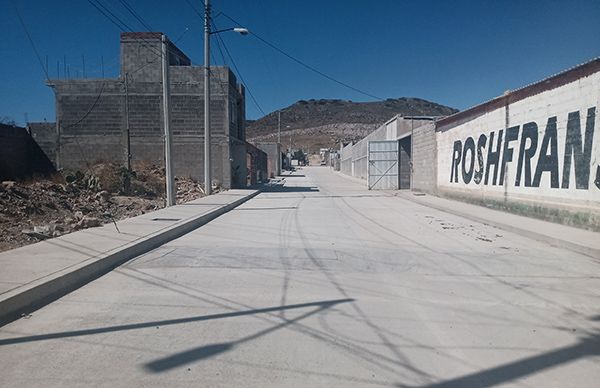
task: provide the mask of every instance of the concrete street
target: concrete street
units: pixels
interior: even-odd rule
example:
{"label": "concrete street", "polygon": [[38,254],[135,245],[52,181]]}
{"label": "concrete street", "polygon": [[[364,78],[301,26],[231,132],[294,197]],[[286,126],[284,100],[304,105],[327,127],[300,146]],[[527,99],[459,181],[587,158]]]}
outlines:
{"label": "concrete street", "polygon": [[600,379],[600,260],[589,257],[424,206],[386,192],[368,191],[364,186],[321,167],[304,168],[253,199],[195,231],[131,261],[108,274],[24,318],[0,328],[0,386],[5,387],[172,387],[329,387],[370,386],[415,387],[597,387]]}

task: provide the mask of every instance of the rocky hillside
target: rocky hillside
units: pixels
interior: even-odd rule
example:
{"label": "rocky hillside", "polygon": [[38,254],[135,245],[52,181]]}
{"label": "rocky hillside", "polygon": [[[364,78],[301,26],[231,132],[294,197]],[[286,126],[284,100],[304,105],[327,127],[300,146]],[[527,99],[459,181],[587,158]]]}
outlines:
{"label": "rocky hillside", "polygon": [[[403,98],[372,102],[356,102],[341,100],[301,100],[288,107],[281,110],[282,143],[287,147],[291,135],[294,148],[338,147],[340,141],[346,142],[358,140],[362,138],[389,119],[398,114],[406,116],[446,116],[458,111],[455,109],[418,98]],[[260,119],[247,122],[247,138],[251,141],[277,141],[277,112],[273,112]]]}

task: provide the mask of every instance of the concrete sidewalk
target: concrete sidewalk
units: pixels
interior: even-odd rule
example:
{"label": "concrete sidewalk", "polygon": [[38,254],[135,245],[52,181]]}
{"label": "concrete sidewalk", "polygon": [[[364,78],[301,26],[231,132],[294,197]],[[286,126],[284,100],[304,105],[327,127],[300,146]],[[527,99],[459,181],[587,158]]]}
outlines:
{"label": "concrete sidewalk", "polygon": [[258,194],[259,190],[231,190],[214,195],[117,222],[118,231],[114,224],[107,224],[101,227],[91,228],[9,251],[0,254],[0,325],[7,323],[50,302],[100,276],[126,261],[187,233],[238,206]]}
{"label": "concrete sidewalk", "polygon": [[547,243],[552,246],[568,249],[600,260],[600,233],[585,230],[573,227],[509,213],[463,202],[429,195],[416,194],[408,191],[396,191],[393,195],[439,210],[503,229],[540,241]]}

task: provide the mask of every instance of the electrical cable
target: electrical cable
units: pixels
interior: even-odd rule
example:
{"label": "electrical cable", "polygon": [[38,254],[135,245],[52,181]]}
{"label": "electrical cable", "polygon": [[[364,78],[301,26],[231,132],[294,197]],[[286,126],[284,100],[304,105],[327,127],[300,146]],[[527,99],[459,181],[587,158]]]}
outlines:
{"label": "electrical cable", "polygon": [[[253,103],[262,114],[265,116],[267,115],[260,105],[249,87],[246,81],[245,81],[234,60],[226,46],[224,41],[220,35],[216,33],[217,41],[217,45],[220,51],[225,64],[226,62],[219,42],[220,40],[234,67],[235,71],[240,79],[244,85],[250,96]],[[204,17],[191,2],[190,0],[184,0],[197,15],[202,19],[204,19]],[[219,31],[214,22],[214,16],[211,21],[211,22],[215,31]],[[200,2],[205,5],[204,1]],[[219,15],[223,13],[220,11]]]}
{"label": "electrical cable", "polygon": [[[128,24],[124,22],[113,13],[108,7],[104,5],[98,0],[93,1],[91,0],[87,0],[92,6],[113,24],[120,30],[123,32],[129,31],[130,32],[135,32]],[[147,40],[141,37],[137,38],[142,41],[142,45],[152,51],[157,55],[161,55],[160,50],[150,45],[152,43]]]}
{"label": "electrical cable", "polygon": [[[304,67],[320,75],[329,80],[345,87],[359,93],[375,99],[377,100],[384,101],[385,99],[374,95],[359,89],[328,75],[312,66],[304,62],[271,43],[262,37],[251,30],[248,30],[250,34],[268,46],[272,48],[278,52]],[[242,27],[242,24],[225,13],[221,11],[221,14],[237,25]]]}
{"label": "electrical cable", "polygon": [[[216,34],[218,40],[220,40],[226,53],[230,60],[237,74],[242,82],[245,86],[253,102],[260,112],[265,116],[267,116],[265,112],[259,104],[251,90],[248,84],[243,77],[228,49],[227,46],[222,38],[219,34]],[[213,21],[213,25],[216,30],[216,26]]]}
{"label": "electrical cable", "polygon": [[142,26],[148,30],[148,31],[152,31],[153,29],[134,9],[126,0],[119,0],[119,1],[135,19],[142,24]]}
{"label": "electrical cable", "polygon": [[14,0],[12,3],[18,18],[26,34],[30,44],[46,77],[46,80],[49,80],[49,77],[48,70],[44,64],[38,51],[31,36],[27,27],[19,11],[15,2]]}

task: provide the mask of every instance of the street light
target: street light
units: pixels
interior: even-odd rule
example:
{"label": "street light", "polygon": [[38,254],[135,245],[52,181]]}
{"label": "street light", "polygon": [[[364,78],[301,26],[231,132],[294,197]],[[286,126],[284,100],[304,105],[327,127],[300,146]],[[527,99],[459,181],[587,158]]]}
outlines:
{"label": "street light", "polygon": [[211,169],[210,150],[211,139],[210,128],[210,35],[228,31],[233,31],[241,34],[242,35],[246,35],[250,32],[245,28],[237,27],[214,31],[211,32],[210,25],[210,0],[205,0],[205,20],[204,39],[205,43],[204,48],[204,62],[205,66],[204,77],[204,128],[205,132],[204,139],[204,172],[205,194],[210,196],[212,189]]}
{"label": "street light", "polygon": [[233,31],[241,34],[242,35],[248,35],[249,33],[248,29],[244,28],[233,28]]}

